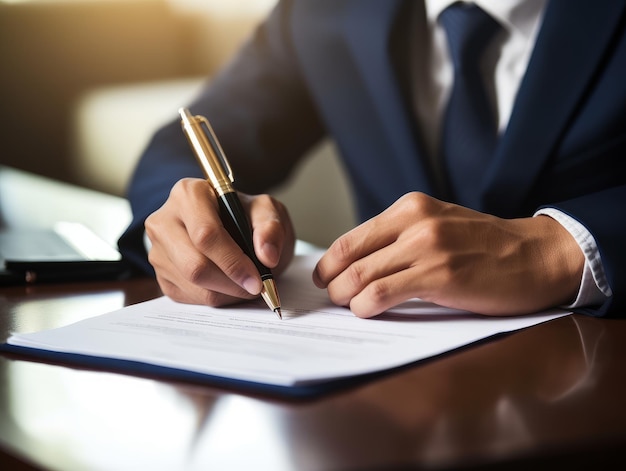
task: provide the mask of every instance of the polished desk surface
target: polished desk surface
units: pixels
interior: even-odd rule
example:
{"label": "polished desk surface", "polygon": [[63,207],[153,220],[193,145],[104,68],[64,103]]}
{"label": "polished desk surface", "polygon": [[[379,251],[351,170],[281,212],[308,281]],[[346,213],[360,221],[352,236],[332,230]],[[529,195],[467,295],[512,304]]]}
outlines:
{"label": "polished desk surface", "polygon": [[[569,469],[599,469],[616,459],[623,463],[622,449],[626,443],[626,320],[602,320],[573,315],[480,343],[320,397],[294,400],[208,386],[32,362],[16,357],[0,356],[0,469],[109,470],[356,470],[421,468],[434,469],[534,469],[538,467],[567,465]],[[157,285],[150,278],[117,282],[83,283],[0,288],[0,330],[3,342],[11,331],[26,332],[59,326],[160,295]]]}

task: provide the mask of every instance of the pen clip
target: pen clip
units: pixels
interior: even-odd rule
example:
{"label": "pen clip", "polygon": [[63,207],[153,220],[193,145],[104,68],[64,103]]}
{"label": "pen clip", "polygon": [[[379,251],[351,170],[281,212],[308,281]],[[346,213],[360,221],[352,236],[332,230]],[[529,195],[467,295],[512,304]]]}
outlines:
{"label": "pen clip", "polygon": [[199,121],[201,126],[204,125],[206,135],[213,149],[217,151],[216,154],[231,183],[234,183],[234,178],[232,170],[228,160],[219,142],[216,137],[210,124],[205,117],[197,114],[194,118]]}

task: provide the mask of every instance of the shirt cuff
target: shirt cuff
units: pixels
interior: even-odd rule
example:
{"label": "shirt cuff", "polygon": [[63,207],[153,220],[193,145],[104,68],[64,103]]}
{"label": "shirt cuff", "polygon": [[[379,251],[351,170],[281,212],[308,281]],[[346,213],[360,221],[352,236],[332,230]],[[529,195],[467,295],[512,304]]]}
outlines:
{"label": "shirt cuff", "polygon": [[575,308],[584,306],[597,305],[603,303],[607,297],[612,296],[612,291],[606,278],[598,248],[595,240],[591,234],[580,222],[560,211],[554,208],[542,208],[535,213],[534,216],[543,215],[549,216],[561,224],[574,238],[580,247],[585,257],[585,261],[581,283],[577,296],[574,302],[564,308]]}

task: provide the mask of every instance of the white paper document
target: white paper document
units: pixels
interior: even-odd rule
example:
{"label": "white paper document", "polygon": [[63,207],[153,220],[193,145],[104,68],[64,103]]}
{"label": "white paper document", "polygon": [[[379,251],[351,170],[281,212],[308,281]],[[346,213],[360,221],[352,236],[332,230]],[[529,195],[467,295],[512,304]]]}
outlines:
{"label": "white paper document", "polygon": [[515,317],[488,317],[445,308],[415,299],[372,319],[358,319],[346,308],[334,306],[330,301],[326,291],[316,288],[311,281],[311,274],[319,254],[297,257],[288,271],[277,280],[283,307],[282,321],[260,301],[222,308],[180,304],[162,297],[52,330],[11,335],[8,344],[43,350],[141,362],[227,378],[281,386],[308,385],[358,375],[377,372],[404,365],[442,353],[500,333],[524,328],[569,314],[565,311],[552,311],[536,315]]}

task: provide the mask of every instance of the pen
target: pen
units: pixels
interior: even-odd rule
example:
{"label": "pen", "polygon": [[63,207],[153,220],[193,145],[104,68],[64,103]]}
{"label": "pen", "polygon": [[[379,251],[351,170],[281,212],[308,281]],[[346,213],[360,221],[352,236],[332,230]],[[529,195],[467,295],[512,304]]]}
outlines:
{"label": "pen", "polygon": [[261,295],[269,307],[282,319],[280,300],[274,279],[270,269],[264,266],[258,259],[254,251],[252,239],[252,231],[242,205],[232,184],[234,180],[231,168],[225,155],[207,119],[202,116],[194,116],[185,108],[180,108],[179,112],[183,130],[208,181],[214,190],[218,199],[222,222],[231,236],[254,263],[260,273],[263,285]]}

